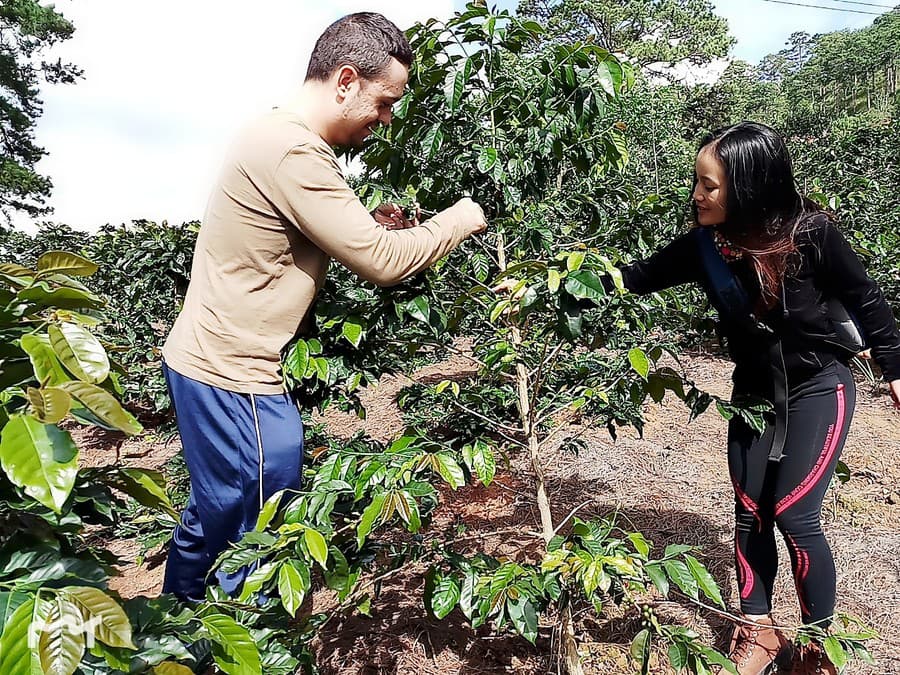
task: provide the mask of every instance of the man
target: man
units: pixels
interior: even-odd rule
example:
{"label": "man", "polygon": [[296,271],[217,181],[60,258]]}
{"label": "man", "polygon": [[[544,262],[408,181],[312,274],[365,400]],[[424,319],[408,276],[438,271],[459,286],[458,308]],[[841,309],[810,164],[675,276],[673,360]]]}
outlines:
{"label": "man", "polygon": [[[163,349],[165,372],[191,479],[190,501],[173,536],[163,590],[187,600],[202,600],[210,568],[227,545],[252,528],[265,499],[281,489],[299,489],[302,457],[302,423],[296,406],[284,389],[280,372],[280,351],[297,333],[312,304],[332,257],[368,281],[385,286],[393,285],[431,265],[486,225],[480,206],[466,198],[422,224],[407,221],[393,204],[370,216],[343,178],[331,146],[360,145],[377,125],[391,122],[391,106],[403,95],[413,54],[401,30],[378,13],[357,13],[342,18],[329,27],[315,44],[304,83],[295,99],[251,124],[238,135],[211,195],[195,249],[191,281],[182,310]],[[229,594],[238,591],[245,573],[218,574],[218,581]]]}

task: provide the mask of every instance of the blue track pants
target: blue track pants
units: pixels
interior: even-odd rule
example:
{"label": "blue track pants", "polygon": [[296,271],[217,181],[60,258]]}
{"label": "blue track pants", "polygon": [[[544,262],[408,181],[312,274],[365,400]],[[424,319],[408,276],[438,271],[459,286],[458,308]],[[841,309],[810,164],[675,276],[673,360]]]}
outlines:
{"label": "blue track pants", "polygon": [[272,395],[239,394],[210,386],[184,376],[163,365],[169,392],[174,408],[190,480],[190,499],[172,538],[166,569],[163,592],[172,593],[184,600],[204,599],[206,586],[218,583],[229,595],[238,592],[247,573],[247,569],[231,574],[216,573],[215,578],[207,578],[216,559],[228,546],[254,527],[261,507],[272,494],[283,489],[299,489],[303,454],[303,428],[298,408],[288,394]]}

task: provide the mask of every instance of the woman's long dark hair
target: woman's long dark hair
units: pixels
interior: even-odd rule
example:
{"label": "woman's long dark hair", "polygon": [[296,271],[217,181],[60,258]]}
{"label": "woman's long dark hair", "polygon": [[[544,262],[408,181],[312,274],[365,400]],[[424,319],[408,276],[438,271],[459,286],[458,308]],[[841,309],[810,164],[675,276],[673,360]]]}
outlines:
{"label": "woman's long dark hair", "polygon": [[[723,235],[750,259],[760,283],[761,295],[759,310],[771,309],[780,297],[783,280],[792,256],[796,252],[795,235],[810,214],[821,210],[815,203],[800,195],[794,176],[790,156],[783,138],[770,127],[755,122],[744,122],[717,130],[703,138],[699,147],[701,151],[709,146],[723,165],[727,181],[726,220],[719,228]],[[694,214],[696,222],[696,204]]]}

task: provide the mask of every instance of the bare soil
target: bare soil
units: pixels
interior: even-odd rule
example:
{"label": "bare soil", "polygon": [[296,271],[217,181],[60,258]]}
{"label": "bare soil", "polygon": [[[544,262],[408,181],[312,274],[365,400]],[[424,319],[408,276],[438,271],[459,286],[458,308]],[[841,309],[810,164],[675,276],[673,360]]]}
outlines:
{"label": "bare soil", "polygon": [[[659,405],[648,405],[643,438],[624,428],[615,442],[604,429],[573,427],[588,443],[578,457],[553,449],[545,458],[556,522],[575,511],[583,518],[616,514],[623,526],[644,532],[658,551],[671,542],[700,545],[703,559],[721,586],[730,608],[738,604],[733,571],[733,500],[725,459],[726,422],[713,410],[690,423],[684,404],[669,397]],[[856,412],[843,458],[853,471],[849,484],[831,486],[823,510],[824,526],[835,556],[838,578],[838,610],[859,615],[882,636],[871,645],[877,666],[852,664],[845,673],[900,674],[900,414],[892,410],[885,394],[860,381]],[[348,674],[456,675],[506,673],[533,674],[551,672],[551,626],[542,626],[536,647],[514,636],[492,635],[487,628],[472,630],[457,611],[440,623],[429,618],[421,604],[422,570],[411,567],[385,581],[368,617],[355,615],[330,621],[315,643],[323,673]],[[468,486],[455,492],[446,490],[432,528],[452,527],[461,521],[466,527],[459,549],[527,559],[537,555],[539,522],[524,457],[512,457],[510,469],[501,473],[490,488]],[[636,626],[622,619],[599,620],[586,612],[577,618],[577,635],[583,647],[586,672],[594,675],[633,672],[626,653]],[[330,412],[324,419],[335,433],[348,436],[360,428],[383,441],[395,436],[404,426],[393,398],[410,380],[395,376],[366,392],[367,420]],[[123,442],[110,435],[87,434],[86,465],[107,465],[119,458],[128,464],[160,469],[179,449],[177,441],[149,434]],[[141,566],[133,563],[141,548],[138,541],[113,540],[109,546],[123,558],[122,574],[110,585],[126,597],[159,593],[165,551],[152,551]],[[673,602],[660,608],[664,615],[689,623],[723,649],[731,627],[715,614]],[[716,358],[699,356],[683,359],[689,375],[705,390],[726,396],[730,388],[730,363]],[[775,619],[788,626],[798,623],[798,608],[786,551],[781,544],[781,567],[775,593]],[[416,378],[432,381],[463,375],[469,367],[465,359],[457,358],[416,373]],[[314,598],[315,611],[327,610],[333,600],[321,592]]]}

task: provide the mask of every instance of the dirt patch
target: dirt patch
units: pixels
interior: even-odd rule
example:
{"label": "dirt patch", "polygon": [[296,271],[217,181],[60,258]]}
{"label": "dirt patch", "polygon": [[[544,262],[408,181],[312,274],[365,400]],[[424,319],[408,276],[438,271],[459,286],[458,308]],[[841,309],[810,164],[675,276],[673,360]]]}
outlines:
{"label": "dirt patch", "polygon": [[[148,427],[144,434],[130,438],[120,433],[108,431],[94,427],[71,426],[69,430],[80,450],[80,464],[84,467],[102,467],[114,465],[142,468],[162,471],[182,449],[177,435],[163,424],[159,424],[155,427]],[[165,545],[157,546],[147,552],[139,540],[116,537],[114,533],[100,532],[106,548],[123,562],[116,568],[120,574],[109,579],[109,587],[125,598],[140,596],[157,596],[161,592],[165,558]]]}
{"label": "dirt patch", "polygon": [[[643,438],[623,430],[615,443],[603,429],[575,428],[588,443],[577,457],[555,449],[545,455],[550,492],[557,522],[576,509],[580,518],[617,514],[623,525],[642,531],[659,551],[672,542],[700,545],[703,558],[724,591],[729,607],[737,605],[732,556],[733,504],[725,457],[726,423],[712,410],[691,423],[683,403],[669,397],[660,406],[649,405]],[[850,483],[830,487],[823,514],[825,530],[834,551],[838,573],[838,610],[857,614],[880,632],[882,639],[872,645],[877,667],[851,666],[846,673],[900,674],[900,562],[900,415],[890,409],[883,393],[875,395],[869,385],[860,383],[856,412],[844,456],[853,474]],[[542,673],[548,671],[551,626],[542,626],[536,647],[516,637],[490,635],[488,629],[472,630],[457,613],[438,623],[427,616],[421,602],[421,570],[412,567],[384,582],[369,617],[356,615],[330,621],[315,643],[323,672],[366,675],[378,673],[458,675],[480,673]],[[532,557],[539,523],[524,458],[513,455],[511,472],[501,474],[491,488],[467,487],[457,491],[444,490],[433,529],[465,523],[465,548],[525,559]],[[362,395],[369,415],[366,420],[330,411],[322,418],[334,433],[348,436],[361,428],[382,442],[391,439],[404,428],[393,398],[411,379],[392,376]],[[630,673],[626,638],[635,628],[619,620],[597,621],[589,613],[579,617],[578,636],[583,646],[587,672],[596,675]],[[82,456],[109,463],[117,453],[128,463],[158,468],[179,449],[177,437],[169,442],[151,435],[138,440],[99,439]],[[731,364],[710,357],[683,357],[683,365],[701,388],[723,396],[729,393]],[[162,572],[158,559],[126,567],[114,586],[125,595],[157,593]],[[780,543],[781,565],[775,593],[776,619],[787,624],[797,623],[798,609],[786,551]],[[715,616],[675,604],[664,610],[697,627],[705,638],[724,644],[730,626]],[[416,373],[416,378],[437,381],[473,372],[463,356]],[[126,559],[140,551],[135,542],[116,542],[116,552]],[[323,595],[316,597],[316,611],[329,599]]]}

